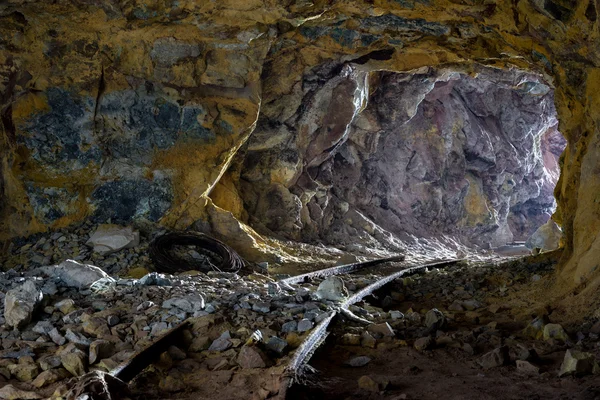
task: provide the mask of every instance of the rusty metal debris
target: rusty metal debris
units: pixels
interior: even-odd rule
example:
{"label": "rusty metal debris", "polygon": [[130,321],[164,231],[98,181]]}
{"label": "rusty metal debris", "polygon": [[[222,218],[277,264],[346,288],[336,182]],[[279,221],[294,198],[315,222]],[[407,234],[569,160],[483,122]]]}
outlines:
{"label": "rusty metal debris", "polygon": [[[216,270],[222,272],[237,272],[244,267],[244,261],[233,249],[224,243],[214,238],[202,233],[196,232],[172,232],[161,236],[155,239],[150,245],[150,255],[157,271],[171,274],[194,269],[203,271]],[[173,250],[174,246],[190,246],[195,246],[203,252],[205,262],[194,262],[191,260],[180,257]]]}
{"label": "rusty metal debris", "polygon": [[135,353],[131,358],[110,372],[110,374],[124,382],[128,382],[159,358],[160,354],[166,351],[172,344],[181,342],[182,336],[182,331],[190,327],[189,322],[185,321],[164,334],[158,339],[150,345],[140,351]]}

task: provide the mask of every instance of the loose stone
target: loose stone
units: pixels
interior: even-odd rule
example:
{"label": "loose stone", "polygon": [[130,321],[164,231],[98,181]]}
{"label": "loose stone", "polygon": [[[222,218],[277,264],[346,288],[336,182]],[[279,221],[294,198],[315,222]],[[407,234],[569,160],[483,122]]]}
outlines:
{"label": "loose stone", "polygon": [[255,346],[243,346],[237,358],[237,361],[240,366],[245,369],[256,368],[264,368],[267,364],[265,360],[267,359],[263,352]]}
{"label": "loose stone", "polygon": [[559,375],[561,377],[567,375],[575,375],[580,376],[595,373],[600,373],[600,368],[593,354],[570,349],[566,351],[566,352],[560,368]]}
{"label": "loose stone", "polygon": [[313,328],[314,324],[313,322],[307,319],[302,319],[302,320],[298,322],[297,329],[298,332],[304,332],[309,330]]}
{"label": "loose stone", "polygon": [[485,354],[480,358],[479,363],[484,369],[489,369],[501,366],[505,364],[508,360],[508,348],[504,347],[500,347],[493,350]]}
{"label": "loose stone", "polygon": [[352,367],[361,367],[367,365],[371,360],[372,359],[366,356],[359,356],[351,359],[346,362],[346,364]]}
{"label": "loose stone", "polygon": [[285,350],[288,345],[287,341],[278,337],[274,336],[273,336],[271,337],[270,337],[266,344],[266,348],[271,351],[272,351],[278,355],[283,355]]}
{"label": "loose stone", "polygon": [[4,298],[4,318],[7,324],[18,329],[21,329],[31,321],[34,312],[41,302],[43,297],[42,291],[38,290],[34,282],[29,280],[22,285],[8,291]]}
{"label": "loose stone", "polygon": [[433,343],[433,341],[431,337],[427,336],[428,337],[423,337],[416,340],[415,340],[414,344],[414,348],[419,351],[421,351],[429,349]]}
{"label": "loose stone", "polygon": [[348,293],[343,281],[340,277],[334,276],[329,276],[319,284],[316,294],[320,299],[336,301],[340,301],[347,297]]}

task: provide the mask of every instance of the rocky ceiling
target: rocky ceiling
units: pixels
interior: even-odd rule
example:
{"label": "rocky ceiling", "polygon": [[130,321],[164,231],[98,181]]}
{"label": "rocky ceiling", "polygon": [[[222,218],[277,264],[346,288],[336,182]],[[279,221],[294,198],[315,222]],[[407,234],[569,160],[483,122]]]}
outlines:
{"label": "rocky ceiling", "polygon": [[[562,225],[565,237],[559,287],[582,285],[583,293],[594,293],[599,283],[597,268],[600,222],[598,158],[600,91],[598,4],[595,0],[502,1],[390,0],[340,1],[279,1],[269,0],[201,2],[189,1],[67,1],[45,2],[14,0],[0,5],[1,203],[0,239],[8,239],[87,219],[123,222],[143,218],[180,230],[194,224],[228,241],[249,259],[263,259],[276,245],[243,222],[298,238],[312,238],[326,227],[333,237],[341,221],[320,216],[328,196],[337,196],[357,211],[349,229],[358,224],[373,237],[380,232],[357,219],[367,206],[349,183],[323,197],[321,188],[344,178],[376,185],[376,180],[353,176],[353,168],[337,168],[339,164],[360,162],[377,176],[407,182],[436,180],[437,164],[453,159],[452,147],[424,159],[405,159],[422,141],[407,141],[395,160],[421,165],[429,174],[415,176],[389,173],[377,161],[401,141],[389,131],[420,130],[422,135],[442,134],[445,144],[458,143],[439,123],[449,112],[458,114],[460,123],[473,123],[473,114],[486,120],[468,99],[457,100],[477,75],[501,74],[491,79],[510,83],[512,95],[524,90],[543,99],[544,85],[553,88],[559,130],[568,140],[556,193],[558,209],[553,218]],[[504,183],[472,172],[491,162],[485,143],[461,139],[477,152],[465,154],[461,180],[451,181],[452,167],[444,180],[468,198],[470,190],[499,190]],[[242,167],[262,164],[252,156],[275,148],[268,181],[277,185],[273,196],[295,210],[280,219],[260,192],[264,169]],[[388,210],[404,210],[395,187],[375,200],[388,229],[407,221]],[[429,214],[441,211],[450,200],[436,194],[435,185],[427,183],[413,200],[434,197],[432,209],[411,210],[412,218],[426,225]],[[516,233],[519,219],[510,217],[507,209],[517,204],[498,201],[497,238],[483,237],[490,241],[508,239],[506,226]],[[551,103],[549,96],[530,106],[532,138],[553,125],[549,117],[537,112]],[[384,84],[404,81],[415,87],[407,102],[390,103],[402,86]],[[524,155],[503,161],[527,163],[530,176],[540,177],[538,164]],[[455,105],[442,107],[434,98],[453,97]],[[522,124],[511,111],[504,123]],[[377,143],[366,132],[383,130]],[[411,119],[400,127],[391,121]],[[481,94],[483,105],[494,99]],[[497,128],[499,133],[510,135],[511,130]],[[481,233],[466,229],[465,236]],[[504,89],[491,89],[499,96]]]}

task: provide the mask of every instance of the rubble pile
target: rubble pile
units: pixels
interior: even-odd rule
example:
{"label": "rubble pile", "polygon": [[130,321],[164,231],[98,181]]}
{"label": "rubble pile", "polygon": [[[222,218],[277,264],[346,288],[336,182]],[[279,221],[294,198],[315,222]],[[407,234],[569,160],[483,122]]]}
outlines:
{"label": "rubble pile", "polygon": [[[0,273],[2,316],[0,320],[0,385],[6,398],[63,398],[82,376],[91,371],[110,373],[162,336],[185,321],[183,340],[172,343],[131,385],[134,394],[190,392],[207,394],[237,379],[253,378],[262,399],[275,394],[280,390],[269,376],[280,376],[291,356],[318,324],[340,309],[343,301],[389,272],[385,267],[374,267],[357,273],[306,280],[298,284],[282,284],[277,281],[283,277],[243,270],[239,273],[186,271],[175,275],[148,272],[151,268],[143,252],[147,245],[137,234],[131,234],[133,246],[121,244],[109,253],[88,238],[95,234],[93,229],[81,238],[74,232],[54,233],[12,249],[12,256],[4,263],[6,271]],[[432,269],[426,273],[400,279],[349,307],[349,313],[341,313],[333,327],[335,343],[355,355],[340,364],[365,369],[377,358],[377,352],[411,347],[417,352],[433,352],[443,349],[453,349],[467,355],[483,370],[504,367],[529,375],[563,376],[596,374],[600,371],[594,353],[600,349],[600,323],[585,325],[576,332],[555,322],[548,309],[526,322],[522,314],[528,305],[516,295],[526,285],[544,285],[551,270],[552,261],[533,263],[515,261],[510,264],[463,262],[447,269]],[[67,247],[80,255],[55,264],[43,265],[22,260],[36,253],[55,259]],[[376,377],[364,376],[356,384],[358,389],[382,391],[385,387]],[[564,362],[559,366],[543,363],[544,355],[564,351]],[[64,246],[60,250],[44,249],[45,243],[65,243],[78,243]],[[125,271],[147,272],[140,278],[127,277]],[[115,265],[121,265],[122,276],[111,273]],[[81,246],[87,241],[96,251]],[[205,378],[199,380],[197,371],[203,371]]]}

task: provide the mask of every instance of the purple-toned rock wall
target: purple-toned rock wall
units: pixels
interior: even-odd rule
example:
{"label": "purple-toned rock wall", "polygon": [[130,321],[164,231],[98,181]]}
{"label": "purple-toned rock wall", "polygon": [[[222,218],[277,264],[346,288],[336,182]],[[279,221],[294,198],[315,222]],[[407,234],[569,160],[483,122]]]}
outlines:
{"label": "purple-toned rock wall", "polygon": [[262,119],[246,151],[241,178],[241,191],[251,224],[257,229],[288,238],[350,246],[357,245],[396,247],[417,237],[454,236],[464,243],[493,248],[515,240],[524,240],[549,218],[555,206],[553,190],[559,175],[558,158],[566,143],[557,129],[552,90],[537,76],[516,71],[483,70],[476,78],[449,71],[423,70],[408,74],[385,72],[367,74],[345,67],[335,74],[323,69],[305,78],[300,106],[284,121]]}

